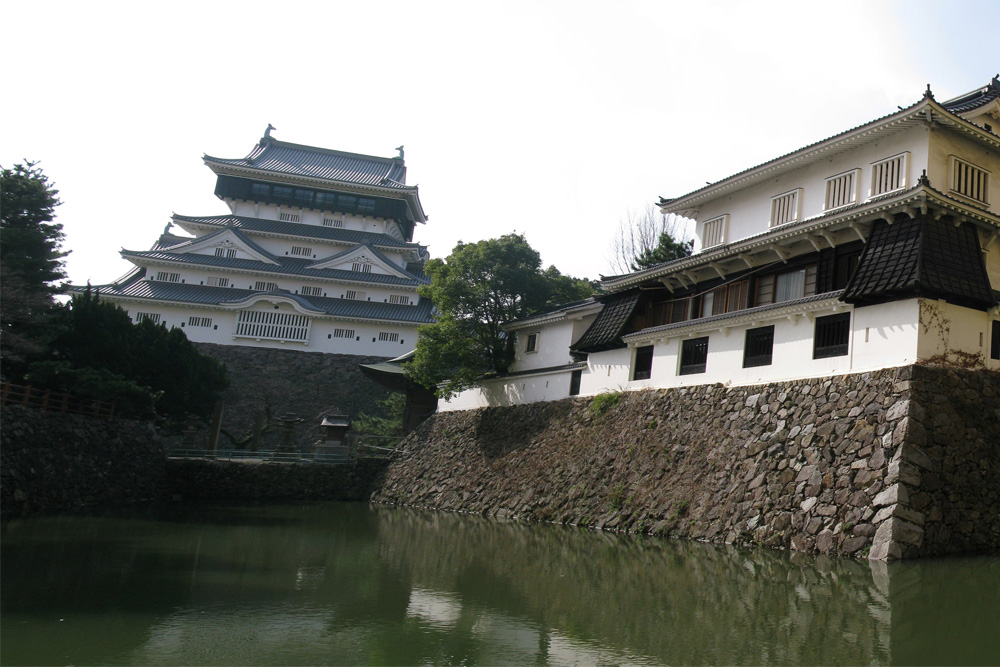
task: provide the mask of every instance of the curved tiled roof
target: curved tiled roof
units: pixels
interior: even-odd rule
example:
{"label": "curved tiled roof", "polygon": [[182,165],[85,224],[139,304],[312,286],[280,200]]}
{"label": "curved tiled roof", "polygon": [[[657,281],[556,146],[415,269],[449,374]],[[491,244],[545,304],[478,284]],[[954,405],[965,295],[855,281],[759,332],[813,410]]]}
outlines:
{"label": "curved tiled roof", "polygon": [[246,157],[235,159],[218,158],[205,155],[204,160],[209,163],[260,170],[283,174],[356,184],[398,189],[413,189],[405,186],[406,170],[402,158],[383,158],[288,143],[265,137]]}
{"label": "curved tiled roof", "polygon": [[623,346],[621,335],[635,308],[640,295],[639,289],[613,295],[606,300],[606,304],[595,320],[587,330],[572,347],[572,351],[587,352],[594,352]]}
{"label": "curved tiled roof", "polygon": [[[369,244],[374,246],[394,249],[419,248],[418,244],[401,241],[388,235],[338,228],[232,215],[208,216],[197,217],[176,214],[172,217],[178,224],[187,223],[213,228],[230,227],[247,231],[333,241],[348,244]],[[190,239],[178,239],[185,242]]]}
{"label": "curved tiled roof", "polygon": [[960,114],[980,107],[1000,98],[1000,77],[994,77],[987,86],[944,102],[942,106],[953,113]]}
{"label": "curved tiled roof", "polygon": [[[104,295],[144,300],[182,303],[206,306],[223,306],[239,302],[251,297],[269,293],[252,290],[143,280],[143,272],[130,277],[127,283],[95,286],[91,288]],[[405,305],[324,297],[310,297],[292,294],[286,290],[278,290],[277,294],[294,299],[307,309],[330,316],[354,319],[369,319],[418,324],[428,324],[434,322],[432,302],[422,299],[415,305]]]}
{"label": "curved tiled roof", "polygon": [[179,253],[162,250],[140,251],[122,250],[121,255],[130,261],[143,259],[182,265],[202,266],[207,268],[236,270],[264,274],[300,276],[310,278],[387,285],[411,286],[415,287],[430,282],[405,272],[403,276],[360,272],[338,269],[308,269],[316,260],[273,256],[276,264],[270,264],[256,260],[223,257],[193,253]]}

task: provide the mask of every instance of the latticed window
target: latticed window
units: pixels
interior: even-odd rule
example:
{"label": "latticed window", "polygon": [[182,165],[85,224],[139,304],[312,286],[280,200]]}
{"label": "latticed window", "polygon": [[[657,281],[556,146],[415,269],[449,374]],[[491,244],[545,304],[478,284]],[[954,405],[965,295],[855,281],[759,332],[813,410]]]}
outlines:
{"label": "latticed window", "polygon": [[355,330],[351,329],[335,328],[332,335],[335,338],[355,338]]}
{"label": "latticed window", "polygon": [[394,304],[409,305],[411,302],[410,296],[406,295],[399,295],[391,294],[389,297],[389,303]]}
{"label": "latticed window", "polygon": [[323,226],[337,228],[343,228],[344,223],[342,218],[326,218],[326,216],[323,220]]}
{"label": "latticed window", "polygon": [[180,282],[180,274],[173,272],[165,272],[161,271],[156,273],[156,281],[173,282]]}
{"label": "latticed window", "polygon": [[279,217],[281,221],[300,222],[301,219],[299,214],[287,213],[280,213]]}
{"label": "latticed window", "polygon": [[682,340],[679,375],[703,373],[707,368],[708,337]]}
{"label": "latticed window", "polygon": [[703,234],[703,247],[707,248],[722,244],[726,239],[727,224],[729,216],[727,214],[710,220],[705,222]]}
{"label": "latticed window", "polygon": [[202,327],[208,327],[212,326],[212,318],[204,317],[197,317],[193,316],[189,317],[188,324],[189,326]]}
{"label": "latticed window", "polygon": [[855,169],[832,177],[826,180],[826,192],[824,209],[829,210],[855,203],[857,200],[857,189],[859,169]]}
{"label": "latticed window", "polygon": [[774,330],[774,325],[747,330],[745,342],[743,364],[743,368],[771,365],[772,361]]}
{"label": "latticed window", "polygon": [[351,290],[346,290],[346,298],[353,300],[365,300],[367,297],[367,293],[363,291]]}
{"label": "latticed window", "polygon": [[379,332],[378,337],[379,342],[397,342],[399,339],[399,333],[395,332]]}
{"label": "latticed window", "polygon": [[291,254],[295,256],[302,256],[311,257],[312,253],[312,249],[310,247],[306,247],[292,246],[291,250]]}
{"label": "latticed window", "polygon": [[225,287],[229,287],[229,278],[226,277],[210,276],[207,279],[206,284],[210,286]]}
{"label": "latticed window", "polygon": [[215,256],[221,257],[232,258],[237,258],[237,250],[234,248],[230,248],[216,247],[214,253],[215,251]]}
{"label": "latticed window", "polygon": [[260,281],[256,281],[254,288],[257,291],[265,291],[265,292],[277,290],[279,286],[275,283],[271,282]]}
{"label": "latticed window", "polygon": [[157,313],[137,312],[134,322],[150,321],[154,324],[159,324],[161,319],[161,315]]}
{"label": "latticed window", "polygon": [[322,288],[314,286],[303,286],[300,291],[302,295],[309,296],[322,296]]}
{"label": "latticed window", "polygon": [[757,281],[757,292],[756,305],[764,305],[796,299],[815,294],[817,277],[817,265],[810,265],[800,269],[774,274],[762,275]]}
{"label": "latticed window", "polygon": [[365,262],[354,262],[352,265],[352,271],[364,273],[372,273],[372,264]]}
{"label": "latticed window", "polygon": [[876,196],[906,187],[907,181],[908,153],[903,153],[872,164],[871,196]]}
{"label": "latticed window", "polygon": [[847,355],[848,351],[850,328],[850,313],[844,313],[830,316],[816,318],[815,325],[813,358],[816,359]]}
{"label": "latticed window", "polygon": [[988,203],[988,171],[952,156],[951,184],[950,189],[954,192],[974,200],[984,203]]}
{"label": "latticed window", "polygon": [[772,202],[770,224],[773,227],[795,221],[799,219],[799,195],[802,189],[796,189],[772,198]]}
{"label": "latticed window", "polygon": [[307,341],[309,336],[310,318],[304,315],[266,311],[258,311],[248,310],[240,311],[237,324],[236,336],[260,339],[287,341]]}

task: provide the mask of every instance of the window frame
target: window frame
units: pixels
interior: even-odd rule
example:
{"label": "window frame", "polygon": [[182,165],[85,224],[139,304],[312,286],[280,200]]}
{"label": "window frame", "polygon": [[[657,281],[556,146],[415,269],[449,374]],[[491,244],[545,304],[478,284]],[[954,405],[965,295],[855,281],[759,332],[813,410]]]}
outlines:
{"label": "window frame", "polygon": [[539,346],[540,332],[532,332],[525,335],[525,341],[524,350],[525,354],[533,354],[539,352]]}
{"label": "window frame", "polygon": [[[796,222],[800,219],[801,207],[801,198],[802,188],[795,188],[795,189],[782,193],[771,198],[771,211],[769,223],[769,227],[775,227],[789,223]],[[787,219],[782,219],[778,221],[776,214],[777,213],[787,216]],[[791,205],[785,206],[785,200],[791,199]]]}
{"label": "window frame", "polygon": [[[729,214],[724,214],[705,221],[702,227],[702,248],[706,249],[724,245],[727,241]],[[711,239],[713,242],[710,243],[709,232],[709,226],[717,223],[719,228],[718,233],[713,229]],[[717,235],[718,240],[714,240]]]}
{"label": "window frame", "polygon": [[[949,193],[957,195],[966,200],[983,205],[989,206],[990,171],[976,164],[955,155],[949,155]],[[978,187],[982,196],[978,197],[963,190],[959,181],[959,168],[960,164],[973,172],[978,172],[982,179]],[[966,174],[964,178],[968,179],[970,175]]]}
{"label": "window frame", "polygon": [[[816,360],[848,355],[850,350],[851,312],[846,312],[815,318],[814,324],[813,347],[813,359]],[[843,327],[844,340],[840,342],[826,342],[838,332],[833,327]],[[825,339],[824,344],[820,345],[821,339]],[[821,336],[821,327],[823,331]]]}
{"label": "window frame", "polygon": [[[775,325],[769,325],[746,330],[744,346],[743,363],[743,368],[751,368],[773,365],[773,350]],[[766,345],[767,353],[759,352],[751,354],[756,349],[763,349]]]}
{"label": "window frame", "polygon": [[688,375],[705,373],[707,369],[707,361],[709,345],[709,335],[696,338],[688,338],[681,341],[679,359],[678,375]]}
{"label": "window frame", "polygon": [[[854,168],[834,175],[825,179],[824,200],[824,212],[836,210],[848,206],[856,204],[859,198],[859,193],[861,168]],[[847,201],[841,201],[842,197],[836,197],[837,190],[835,183],[839,180],[849,176],[851,177],[851,181],[849,185],[849,190],[845,189],[842,192],[849,192],[849,197]],[[831,189],[832,187],[834,191],[832,194]]]}
{"label": "window frame", "polygon": [[638,346],[634,348],[631,381],[647,380],[651,379],[652,364],[655,350],[655,345],[650,345]]}

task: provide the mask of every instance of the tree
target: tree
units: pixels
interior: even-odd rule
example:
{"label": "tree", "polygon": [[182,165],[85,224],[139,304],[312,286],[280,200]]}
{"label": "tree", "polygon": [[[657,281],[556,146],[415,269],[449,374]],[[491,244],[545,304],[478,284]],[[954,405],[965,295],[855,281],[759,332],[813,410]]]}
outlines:
{"label": "tree", "polygon": [[540,256],[520,234],[509,234],[502,237],[469,244],[459,242],[447,258],[429,260],[424,271],[432,280],[431,284],[420,288],[420,295],[432,300],[439,313],[438,322],[420,328],[414,361],[407,367],[409,375],[424,386],[437,387],[438,396],[446,398],[474,384],[485,374],[505,372],[514,359],[514,338],[505,334],[500,325],[552,308],[560,302],[579,300],[592,294],[594,290],[590,281],[564,276],[554,267],[542,272]]}
{"label": "tree", "polygon": [[0,317],[0,350],[6,373],[11,373],[11,363],[18,370],[29,355],[41,353],[53,333],[50,322],[54,306],[52,296],[62,291],[57,282],[65,278],[62,261],[67,253],[60,250],[64,237],[61,225],[53,222],[56,207],[61,203],[56,190],[35,163],[27,162],[0,172],[0,299],[3,305]]}
{"label": "tree", "polygon": [[218,361],[199,353],[179,328],[169,329],[146,320],[133,324],[127,313],[114,303],[100,300],[96,293],[88,290],[81,294],[76,294],[59,315],[61,332],[51,344],[51,358],[30,365],[27,376],[33,385],[55,390],[85,394],[97,399],[118,403],[123,410],[142,415],[154,407],[159,413],[179,417],[189,413],[207,417],[219,395],[228,385],[224,366]]}
{"label": "tree", "polygon": [[610,264],[614,273],[623,274],[648,268],[660,263],[688,256],[692,253],[693,245],[690,228],[687,220],[674,215],[668,216],[659,212],[655,206],[651,205],[641,212],[628,211],[625,218],[619,222],[619,227],[612,242]]}

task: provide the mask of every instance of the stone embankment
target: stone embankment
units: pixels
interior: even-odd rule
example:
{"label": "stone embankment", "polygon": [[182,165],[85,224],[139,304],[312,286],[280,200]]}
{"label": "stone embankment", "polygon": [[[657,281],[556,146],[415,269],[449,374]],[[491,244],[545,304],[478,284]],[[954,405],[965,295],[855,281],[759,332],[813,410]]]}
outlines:
{"label": "stone embankment", "polygon": [[0,508],[5,516],[96,506],[109,507],[161,498],[165,476],[165,458],[161,440],[150,423],[54,413],[14,406],[4,406],[1,411],[2,445],[0,449]]}
{"label": "stone embankment", "polygon": [[734,388],[719,385],[623,393],[603,397],[439,414],[428,420],[401,445],[408,452],[390,466],[373,501],[718,542],[887,559],[1000,550],[1000,373],[917,366],[861,374]]}
{"label": "stone embankment", "polygon": [[186,501],[235,502],[290,502],[338,500],[343,501],[367,500],[372,491],[374,483],[389,462],[383,459],[361,459],[354,465],[323,465],[172,459],[167,461],[167,492],[171,498]]}

